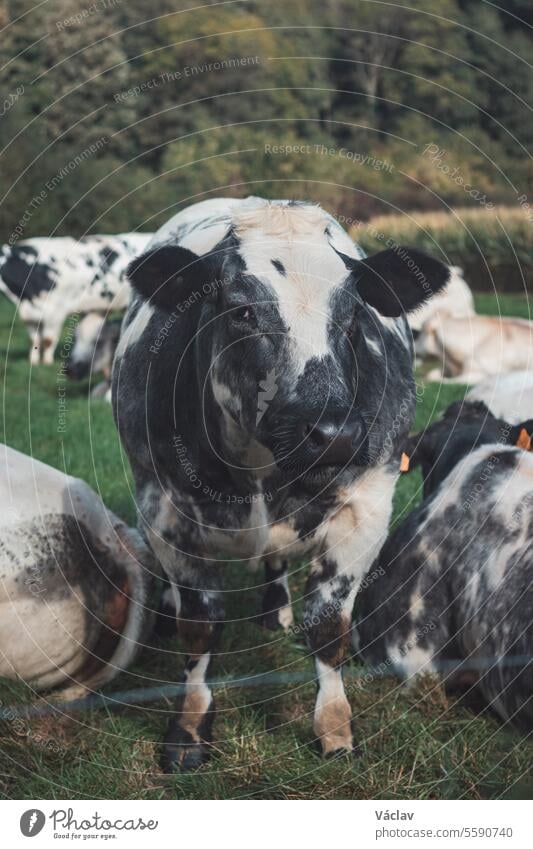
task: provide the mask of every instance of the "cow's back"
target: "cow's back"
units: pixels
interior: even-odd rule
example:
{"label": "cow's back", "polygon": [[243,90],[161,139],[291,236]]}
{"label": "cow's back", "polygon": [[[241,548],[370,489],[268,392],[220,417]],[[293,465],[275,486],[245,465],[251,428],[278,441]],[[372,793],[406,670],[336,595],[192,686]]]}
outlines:
{"label": "cow's back", "polygon": [[386,543],[373,569],[376,576],[358,595],[356,623],[358,647],[366,660],[407,678],[418,673],[441,671],[448,684],[454,679],[451,673],[457,661],[466,660],[466,668],[477,681],[486,699],[502,717],[521,727],[532,727],[533,664],[530,659],[533,647],[533,538],[533,455],[516,448],[485,444],[461,461],[433,494],[399,526]]}
{"label": "cow's back", "polygon": [[56,686],[72,679],[86,681],[95,675],[106,681],[132,660],[138,639],[145,628],[143,608],[148,592],[148,573],[143,575],[144,567],[152,568],[152,558],[139,536],[109,511],[88,485],[6,446],[1,446],[3,475],[0,479],[0,497],[3,508],[0,520],[0,675],[24,678],[38,688]]}
{"label": "cow's back", "polygon": [[531,370],[524,370],[496,375],[479,382],[467,393],[466,401],[482,401],[495,417],[503,419],[513,425],[533,418],[533,361]]}
{"label": "cow's back", "polygon": [[434,331],[444,358],[461,365],[461,371],[466,373],[481,372],[486,375],[529,368],[533,361],[533,323],[524,319],[512,317],[488,316],[475,315],[470,317],[455,318],[451,317],[442,318],[438,316],[430,321],[426,326]]}

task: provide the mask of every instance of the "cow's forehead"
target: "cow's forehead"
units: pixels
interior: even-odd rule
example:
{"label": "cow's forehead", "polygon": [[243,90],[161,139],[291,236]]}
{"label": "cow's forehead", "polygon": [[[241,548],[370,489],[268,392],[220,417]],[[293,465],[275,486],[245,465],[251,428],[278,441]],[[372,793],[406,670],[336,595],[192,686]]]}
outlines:
{"label": "cow's forehead", "polygon": [[[233,228],[238,244],[238,250],[246,272],[269,284],[274,291],[281,315],[293,341],[293,351],[300,370],[310,358],[324,356],[329,353],[328,326],[331,319],[331,293],[344,283],[348,274],[346,265],[333,246],[334,238],[338,238],[335,225],[322,209],[312,206],[269,205],[252,212],[247,212],[234,218]],[[344,234],[354,256],[351,240]]]}

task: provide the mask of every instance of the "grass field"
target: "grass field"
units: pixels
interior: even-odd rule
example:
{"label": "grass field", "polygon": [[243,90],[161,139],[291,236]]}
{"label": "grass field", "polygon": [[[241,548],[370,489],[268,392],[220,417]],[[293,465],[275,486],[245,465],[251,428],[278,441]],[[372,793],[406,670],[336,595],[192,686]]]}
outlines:
{"label": "grass field", "polygon": [[[189,799],[252,798],[291,799],[532,798],[531,768],[533,747],[486,714],[476,714],[446,697],[434,679],[425,679],[409,691],[392,679],[377,679],[360,687],[354,679],[347,686],[361,745],[361,757],[323,761],[316,752],[311,730],[314,684],[219,690],[214,757],[200,772],[167,778],[157,772],[158,745],[163,735],[171,702],[163,699],[150,705],[94,710],[68,716],[5,720],[0,725],[0,794],[5,798],[185,798]],[[56,367],[28,367],[28,340],[11,306],[0,301],[0,351],[4,392],[2,412],[3,439],[10,445],[88,481],[116,513],[134,523],[130,476],[122,457],[109,405],[102,401],[87,401],[87,384],[68,384],[66,395],[66,427],[59,433],[58,395],[61,389]],[[298,637],[267,633],[250,619],[261,607],[257,576],[236,565],[228,568],[228,619],[215,676],[242,676],[274,670],[312,674],[312,660]],[[109,689],[115,690],[177,682],[183,661],[177,637],[157,642],[128,673],[121,675]],[[465,393],[460,386],[425,386],[417,415],[417,427],[436,417],[447,404]],[[395,520],[408,513],[420,497],[420,476],[414,473],[400,480],[395,503]],[[528,316],[526,300],[512,294],[496,300],[483,294],[477,306],[486,311]],[[36,700],[29,688],[4,682],[0,687],[1,707]],[[306,569],[297,567],[291,579],[297,614]],[[348,678],[361,669],[353,659],[347,666]]]}

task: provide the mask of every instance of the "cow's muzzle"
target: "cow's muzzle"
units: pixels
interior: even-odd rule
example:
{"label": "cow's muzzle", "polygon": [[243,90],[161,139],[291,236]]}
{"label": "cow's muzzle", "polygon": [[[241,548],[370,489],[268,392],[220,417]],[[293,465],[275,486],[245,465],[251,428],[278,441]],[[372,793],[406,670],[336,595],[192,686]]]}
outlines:
{"label": "cow's muzzle", "polygon": [[85,363],[77,361],[70,360],[65,364],[64,372],[69,379],[77,381],[79,380],[83,380],[89,376],[90,369]]}
{"label": "cow's muzzle", "polygon": [[323,418],[319,422],[313,423],[304,421],[299,423],[296,430],[296,437],[306,458],[313,467],[325,465],[342,466],[352,464],[361,456],[367,441],[366,429],[361,417],[354,417],[344,421],[333,418]]}
{"label": "cow's muzzle", "polygon": [[366,465],[368,452],[368,432],[361,416],[352,414],[348,417],[340,415],[328,415],[324,412],[318,419],[311,416],[301,415],[294,417],[291,427],[282,427],[280,431],[280,439],[276,441],[274,453],[279,467],[283,469],[297,471],[304,474],[324,467],[339,468],[354,465]]}

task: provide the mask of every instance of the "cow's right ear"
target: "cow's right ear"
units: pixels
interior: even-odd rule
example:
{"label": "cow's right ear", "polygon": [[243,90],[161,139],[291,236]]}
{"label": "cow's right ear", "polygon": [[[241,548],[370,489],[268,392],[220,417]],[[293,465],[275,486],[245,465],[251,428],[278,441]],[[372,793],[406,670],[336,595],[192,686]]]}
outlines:
{"label": "cow's right ear", "polygon": [[163,245],[150,250],[133,260],[128,267],[127,275],[135,290],[149,302],[169,312],[171,312],[197,290],[199,298],[204,290],[208,275],[208,268],[204,258],[183,247],[171,245]]}
{"label": "cow's right ear", "polygon": [[420,308],[429,298],[443,290],[450,278],[450,270],[444,263],[416,249],[398,245],[394,247],[384,250],[363,259],[350,262],[356,280],[359,293],[363,300],[385,317],[396,317]]}

